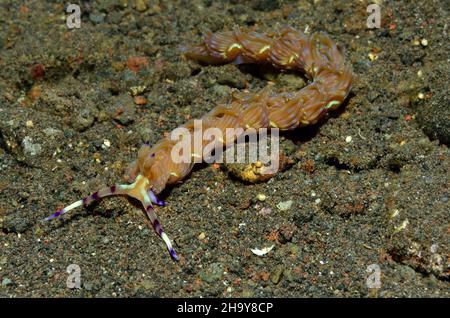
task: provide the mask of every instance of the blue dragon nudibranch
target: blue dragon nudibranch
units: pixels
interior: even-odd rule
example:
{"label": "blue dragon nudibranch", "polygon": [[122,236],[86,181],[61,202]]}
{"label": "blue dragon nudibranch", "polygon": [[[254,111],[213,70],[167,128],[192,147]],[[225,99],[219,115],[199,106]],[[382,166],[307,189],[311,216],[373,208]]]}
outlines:
{"label": "blue dragon nudibranch", "polygon": [[[330,110],[335,109],[341,105],[348,95],[351,89],[353,74],[350,66],[345,64],[343,50],[326,35],[322,33],[307,35],[290,27],[274,34],[265,34],[254,32],[243,32],[237,28],[233,31],[208,34],[202,43],[185,47],[184,52],[187,57],[201,62],[214,64],[235,63],[268,63],[282,70],[296,70],[304,73],[312,82],[298,92],[271,95],[265,90],[257,94],[243,93],[233,95],[232,101],[227,105],[219,105],[201,118],[201,129],[216,128],[223,132],[228,128],[244,129],[253,128],[275,127],[284,130],[291,129],[304,125],[314,124]],[[171,152],[176,143],[167,137],[152,146],[144,144],[138,152],[138,156],[130,172],[131,184],[107,187],[52,214],[46,220],[55,218],[75,208],[110,195],[125,195],[135,198],[141,202],[156,232],[164,241],[173,260],[179,259],[154,210],[154,205],[162,206],[166,205],[156,197],[165,187],[185,178],[192,168],[195,160],[188,162],[175,162],[171,157]],[[233,143],[238,136],[234,135],[221,141],[218,146],[227,146]],[[192,120],[182,126],[194,134],[196,128]],[[191,152],[191,158],[202,158],[202,154]]]}

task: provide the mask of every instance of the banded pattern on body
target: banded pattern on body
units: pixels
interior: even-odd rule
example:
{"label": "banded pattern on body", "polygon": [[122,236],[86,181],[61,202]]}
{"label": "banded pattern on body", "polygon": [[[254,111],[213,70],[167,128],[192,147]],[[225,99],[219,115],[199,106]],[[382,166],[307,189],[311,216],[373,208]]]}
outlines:
{"label": "banded pattern on body", "polygon": [[[346,98],[350,91],[353,77],[351,67],[345,64],[343,50],[324,33],[316,33],[309,36],[290,27],[278,33],[268,34],[252,32],[245,33],[238,29],[227,32],[208,34],[202,43],[185,47],[184,52],[187,57],[204,63],[215,64],[232,63],[269,63],[282,70],[298,70],[311,79],[311,83],[297,92],[270,95],[267,89],[257,93],[235,93],[230,104],[217,106],[201,118],[203,130],[213,127],[220,129],[226,136],[226,128],[249,128],[276,127],[282,130],[286,130],[315,123],[331,109],[336,109]],[[170,153],[175,142],[166,137],[152,147],[145,145],[139,150],[138,158],[131,172],[131,178],[141,173],[151,180],[155,193],[162,191],[166,186],[184,178],[192,169],[193,164],[174,164],[170,158]],[[223,145],[227,145],[233,142],[237,136],[235,135],[224,139]],[[193,119],[182,126],[194,132]]]}

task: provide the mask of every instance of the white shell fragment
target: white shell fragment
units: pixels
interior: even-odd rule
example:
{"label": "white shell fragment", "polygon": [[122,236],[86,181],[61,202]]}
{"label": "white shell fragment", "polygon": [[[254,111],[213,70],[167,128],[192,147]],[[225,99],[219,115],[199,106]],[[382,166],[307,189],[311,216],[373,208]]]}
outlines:
{"label": "white shell fragment", "polygon": [[262,248],[263,249],[254,248],[256,249],[251,249],[251,250],[255,255],[259,256],[263,256],[268,253],[273,249],[274,245],[271,245],[273,246]]}

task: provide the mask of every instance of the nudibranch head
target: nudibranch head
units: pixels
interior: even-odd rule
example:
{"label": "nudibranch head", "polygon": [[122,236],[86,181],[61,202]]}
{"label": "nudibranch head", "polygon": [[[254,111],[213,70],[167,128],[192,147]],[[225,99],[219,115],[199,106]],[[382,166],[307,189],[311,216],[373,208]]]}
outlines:
{"label": "nudibranch head", "polygon": [[118,195],[126,195],[135,198],[141,202],[144,208],[146,213],[150,220],[155,231],[162,239],[165,243],[171,257],[175,260],[179,260],[178,256],[173,248],[170,240],[164,231],[153,208],[153,204],[157,205],[164,206],[166,202],[158,200],[155,194],[152,190],[150,182],[148,178],[142,175],[138,175],[135,179],[134,183],[130,184],[120,184],[104,188],[94,193],[87,197],[73,203],[49,216],[44,220],[51,220],[77,207],[88,204],[107,196]]}

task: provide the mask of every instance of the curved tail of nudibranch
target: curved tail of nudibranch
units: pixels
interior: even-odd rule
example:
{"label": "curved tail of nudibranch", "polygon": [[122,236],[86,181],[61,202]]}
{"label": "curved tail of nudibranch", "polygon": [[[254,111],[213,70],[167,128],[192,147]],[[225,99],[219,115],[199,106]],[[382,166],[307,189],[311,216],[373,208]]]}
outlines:
{"label": "curved tail of nudibranch", "polygon": [[150,220],[155,231],[162,239],[164,241],[172,259],[179,260],[178,256],[173,248],[170,240],[164,231],[154,210],[153,204],[157,205],[164,206],[166,202],[158,200],[156,196],[151,189],[148,189],[148,179],[142,175],[138,175],[136,178],[134,183],[130,184],[122,184],[106,187],[92,194],[61,209],[44,219],[46,221],[59,217],[59,216],[68,212],[73,209],[83,205],[87,205],[94,201],[96,201],[108,196],[119,195],[127,195],[136,199],[141,202]]}

